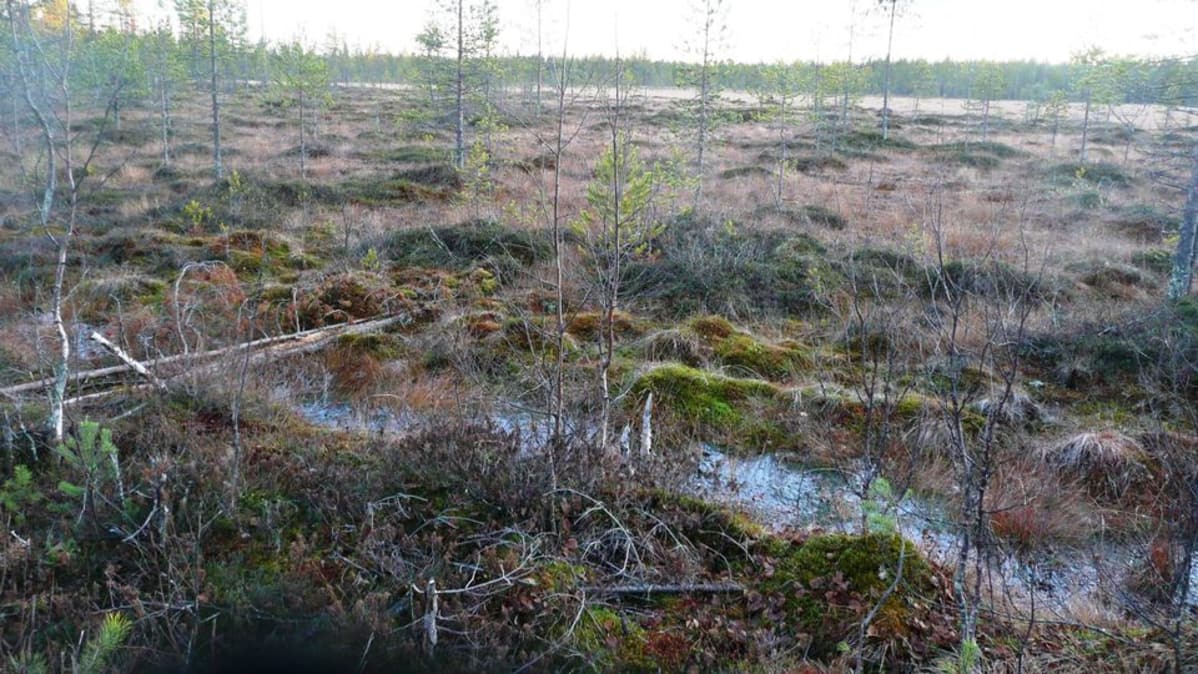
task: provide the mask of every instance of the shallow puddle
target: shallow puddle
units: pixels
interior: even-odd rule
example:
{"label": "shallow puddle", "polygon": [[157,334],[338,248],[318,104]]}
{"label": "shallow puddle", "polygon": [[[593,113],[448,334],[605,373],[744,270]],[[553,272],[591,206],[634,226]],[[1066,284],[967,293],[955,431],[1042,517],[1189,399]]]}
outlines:
{"label": "shallow puddle", "polygon": [[[861,531],[862,502],[849,485],[855,476],[840,471],[807,468],[771,454],[748,457],[734,457],[705,444],[692,490],[704,499],[741,508],[775,531],[791,528],[851,533]],[[1073,618],[1078,599],[1108,605],[1124,604],[1129,598],[1122,579],[1143,553],[1132,546],[1098,541],[1077,549],[1053,549],[1030,558],[996,554],[989,564],[985,583],[993,596],[1008,595],[1026,603],[1033,592],[1040,608],[1063,618]],[[907,495],[886,514],[906,538],[918,544],[927,556],[952,567],[960,550],[951,514],[936,500]],[[327,428],[387,435],[400,435],[432,427],[435,420],[424,415],[385,408],[359,408],[347,403],[316,401],[301,404],[297,411],[310,422]],[[518,433],[523,446],[531,452],[547,442],[552,429],[530,413],[523,412],[506,414],[496,413],[480,416],[503,432]],[[1198,566],[1191,569],[1191,588],[1198,588]],[[1198,608],[1198,592],[1192,591],[1189,604]]]}
{"label": "shallow puddle", "polygon": [[[776,530],[791,528],[852,533],[862,530],[862,502],[849,486],[854,476],[837,471],[806,468],[770,454],[748,457],[730,456],[711,446],[705,446],[693,487],[697,495],[746,510],[760,522]],[[995,596],[1008,594],[1025,602],[1033,593],[1040,606],[1063,617],[1071,616],[1077,599],[1087,599],[1118,605],[1130,600],[1121,579],[1140,557],[1136,547],[1096,541],[1082,548],[1049,550],[1030,559],[998,554],[991,562],[984,582]],[[930,558],[952,566],[960,549],[950,515],[940,502],[908,495],[889,514],[904,536],[917,543]],[[1191,568],[1191,587],[1198,588],[1198,568]],[[1191,592],[1190,606],[1198,606],[1198,593]]]}

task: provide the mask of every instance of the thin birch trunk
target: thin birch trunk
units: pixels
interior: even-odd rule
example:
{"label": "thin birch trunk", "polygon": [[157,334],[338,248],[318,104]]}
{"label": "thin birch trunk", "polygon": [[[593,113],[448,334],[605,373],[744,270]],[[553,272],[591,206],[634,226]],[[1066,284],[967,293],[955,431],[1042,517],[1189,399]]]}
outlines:
{"label": "thin birch trunk", "polygon": [[457,0],[457,48],[455,94],[456,119],[455,134],[455,159],[458,170],[464,168],[465,162],[464,129],[464,89],[465,85],[464,78],[465,43],[463,16],[463,8],[464,0]]}
{"label": "thin birch trunk", "polygon": [[1168,299],[1177,300],[1189,294],[1192,287],[1193,271],[1198,248],[1196,244],[1198,224],[1198,143],[1193,148],[1191,177],[1188,185],[1179,238],[1173,261],[1173,267],[1168,288]]}
{"label": "thin birch trunk", "polygon": [[223,168],[221,142],[221,125],[218,83],[216,40],[215,31],[216,31],[215,0],[208,0],[208,22],[209,44],[211,109],[213,122],[213,151],[214,173],[215,180],[220,181],[223,177]]}

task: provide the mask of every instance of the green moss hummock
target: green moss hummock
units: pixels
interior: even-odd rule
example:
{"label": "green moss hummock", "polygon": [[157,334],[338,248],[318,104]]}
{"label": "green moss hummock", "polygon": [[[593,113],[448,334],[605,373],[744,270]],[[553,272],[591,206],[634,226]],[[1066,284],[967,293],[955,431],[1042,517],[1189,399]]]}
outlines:
{"label": "green moss hummock", "polygon": [[812,654],[829,653],[849,635],[893,583],[901,554],[903,565],[901,579],[876,616],[870,632],[883,639],[901,637],[908,632],[913,612],[925,607],[935,591],[935,580],[928,562],[912,543],[895,534],[872,533],[865,535],[831,534],[812,537],[798,547],[776,539],[768,548],[774,573],[759,584],[763,594],[780,596],[788,622],[794,629],[812,635]]}

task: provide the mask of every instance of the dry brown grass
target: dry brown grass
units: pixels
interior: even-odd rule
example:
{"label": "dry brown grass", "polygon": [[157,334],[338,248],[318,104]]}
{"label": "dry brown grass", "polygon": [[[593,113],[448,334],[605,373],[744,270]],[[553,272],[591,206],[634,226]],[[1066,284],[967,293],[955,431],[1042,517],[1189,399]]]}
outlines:
{"label": "dry brown grass", "polygon": [[1074,545],[1084,542],[1094,529],[1097,519],[1084,497],[1075,490],[1053,488],[1051,480],[1035,479],[1030,480],[1024,475],[1019,476],[1007,474],[994,482],[1000,488],[992,496],[989,518],[990,531],[1007,546],[1022,553],[1060,544]]}
{"label": "dry brown grass", "polygon": [[1043,462],[1064,478],[1079,481],[1095,494],[1114,499],[1121,499],[1134,485],[1143,484],[1150,476],[1146,453],[1143,446],[1136,440],[1115,430],[1108,429],[1096,432],[1081,433],[1054,444],[1043,447],[1039,452]]}

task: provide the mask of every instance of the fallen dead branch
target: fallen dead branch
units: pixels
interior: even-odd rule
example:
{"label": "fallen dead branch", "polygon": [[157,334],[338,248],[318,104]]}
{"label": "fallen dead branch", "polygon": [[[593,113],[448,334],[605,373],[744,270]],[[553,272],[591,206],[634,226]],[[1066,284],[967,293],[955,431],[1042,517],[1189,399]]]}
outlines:
{"label": "fallen dead branch", "polygon": [[717,594],[743,594],[746,590],[745,586],[734,583],[716,583],[710,584],[696,583],[694,584],[648,584],[605,586],[584,586],[579,589],[585,592],[596,595],[617,595],[621,596],[642,595]]}
{"label": "fallen dead branch", "polygon": [[145,378],[158,389],[164,389],[166,385],[143,364],[129,356],[122,348],[112,342],[96,331],[92,331],[89,336],[89,339],[99,344],[109,351],[133,370]]}
{"label": "fallen dead branch", "polygon": [[[203,352],[176,355],[140,362],[134,360],[122,351],[114,353],[124,364],[77,372],[70,376],[69,382],[75,386],[97,382],[124,374],[135,373],[147,378],[158,388],[158,384],[171,381],[187,374],[194,374],[212,369],[216,359],[250,350],[262,350],[251,356],[251,364],[256,364],[269,359],[304,353],[320,349],[332,339],[343,335],[362,334],[380,330],[408,320],[407,314],[382,318],[366,319],[279,336],[264,338]],[[0,395],[12,398],[40,391],[54,382],[50,377],[0,389]],[[105,390],[78,395],[70,401],[76,403],[108,395]],[[110,349],[120,349],[101,336],[103,346]],[[173,373],[161,374],[162,369],[178,368]]]}

